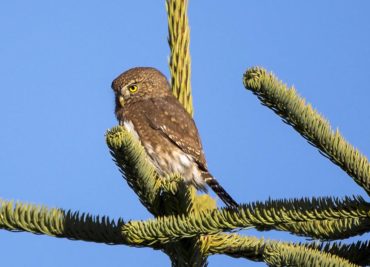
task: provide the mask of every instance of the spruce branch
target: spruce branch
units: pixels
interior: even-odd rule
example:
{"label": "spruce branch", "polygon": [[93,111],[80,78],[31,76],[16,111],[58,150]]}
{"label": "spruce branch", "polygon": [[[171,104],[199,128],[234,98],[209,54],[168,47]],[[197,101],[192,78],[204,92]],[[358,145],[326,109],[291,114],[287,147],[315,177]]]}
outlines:
{"label": "spruce branch", "polygon": [[[200,212],[192,213],[187,216],[182,215],[161,217],[152,220],[142,221],[132,221],[123,226],[123,232],[130,242],[145,245],[145,244],[152,245],[158,242],[164,244],[185,238],[189,238],[202,234],[216,234],[223,231],[228,231],[233,229],[255,227],[260,230],[288,230],[295,234],[324,239],[334,239],[330,236],[334,233],[336,238],[343,238],[356,235],[361,234],[369,230],[370,226],[370,205],[360,197],[356,198],[346,198],[342,200],[333,200],[329,198],[298,199],[288,200],[270,200],[263,203],[259,202],[240,205],[240,209],[229,209],[207,210]],[[312,225],[318,227],[307,227],[307,225]]]}
{"label": "spruce branch", "polygon": [[188,112],[193,116],[193,110],[191,88],[191,69],[190,46],[190,31],[187,14],[188,2],[187,0],[166,0],[166,8],[168,16],[168,34],[169,32],[168,40],[170,51],[169,65],[171,76],[171,84],[173,93],[183,105]]}
{"label": "spruce branch", "polygon": [[368,195],[370,195],[370,165],[368,159],[342,137],[338,129],[334,131],[327,120],[322,117],[310,104],[306,104],[305,100],[298,95],[293,87],[289,88],[275,77],[274,75],[259,67],[254,67],[249,69],[245,72],[243,81],[246,88],[250,90],[259,98],[262,103],[271,109],[283,119],[283,121],[290,125],[302,135],[311,144],[319,149],[320,153],[328,158],[353,178],[355,182],[365,189]]}
{"label": "spruce branch", "polygon": [[202,250],[210,255],[219,254],[225,254],[232,257],[239,258],[243,258],[255,261],[263,261],[272,266],[354,266],[356,265],[345,259],[319,249],[319,246],[311,246],[304,244],[295,244],[278,241],[260,239],[255,237],[247,236],[242,236],[234,234],[218,234],[216,235],[202,236],[203,245]]}

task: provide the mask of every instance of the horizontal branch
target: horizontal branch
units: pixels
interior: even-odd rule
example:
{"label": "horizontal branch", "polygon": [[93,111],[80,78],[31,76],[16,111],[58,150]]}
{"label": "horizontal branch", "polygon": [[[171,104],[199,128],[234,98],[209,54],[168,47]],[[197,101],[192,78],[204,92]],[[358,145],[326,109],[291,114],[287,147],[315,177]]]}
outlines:
{"label": "horizontal branch", "polygon": [[370,221],[370,217],[362,218],[358,217],[354,218],[347,217],[342,219],[334,219],[310,220],[302,222],[298,222],[290,224],[280,224],[276,226],[276,230],[288,231],[297,235],[320,239],[321,240],[333,240],[349,238],[350,237],[363,234],[369,231],[370,227],[369,225]]}
{"label": "horizontal branch", "polygon": [[359,184],[370,196],[370,164],[368,159],[342,137],[338,130],[334,131],[327,120],[322,117],[310,104],[306,104],[305,100],[298,95],[293,87],[288,89],[288,87],[280,81],[272,74],[268,73],[264,68],[255,67],[247,70],[244,76],[244,83],[245,87],[253,92],[260,99],[262,103],[271,109],[283,119],[283,121],[290,125],[302,135],[309,143],[318,148],[321,153],[341,168]]}
{"label": "horizontal branch", "polygon": [[[369,230],[370,226],[370,205],[361,198],[346,198],[343,200],[335,200],[328,198],[315,198],[311,200],[307,199],[274,201],[270,200],[264,203],[259,202],[255,203],[242,205],[237,209],[222,209],[205,211],[191,214],[188,216],[168,216],[146,221],[132,221],[123,226],[123,232],[130,242],[135,243],[152,245],[158,243],[164,244],[184,238],[193,237],[200,234],[213,234],[234,229],[241,228],[255,227],[260,230],[288,230],[296,234],[325,239],[332,239],[357,235]],[[314,228],[306,227],[305,223],[310,223],[320,225],[328,224],[328,227],[323,227]],[[333,231],[335,232],[335,238],[330,238]],[[347,227],[341,227],[344,220]]]}
{"label": "horizontal branch", "polygon": [[[131,242],[127,238],[122,230],[125,225],[124,220],[120,218],[116,221],[111,219],[107,216],[92,215],[88,213],[83,213],[57,208],[49,208],[42,206],[17,202],[17,203],[0,199],[0,229],[16,232],[22,231],[37,234],[43,234],[54,237],[91,242],[103,243],[111,245],[125,245],[139,247],[150,247],[156,249],[164,249],[159,243],[150,245],[139,242]],[[207,197],[204,201],[210,201]]]}
{"label": "horizontal branch", "polygon": [[74,240],[81,240],[91,242],[103,243],[113,245],[123,244],[124,245],[136,246],[136,244],[129,243],[122,233],[121,229],[125,223],[120,219],[116,222],[110,219],[106,216],[95,216],[85,213],[74,212],[56,208],[47,208],[29,204],[17,203],[15,204],[11,201],[0,200],[0,228],[10,231],[24,231],[36,234],[42,234],[62,238],[66,238]]}
{"label": "horizontal branch", "polygon": [[315,249],[329,253],[346,259],[352,262],[361,266],[370,266],[370,242],[368,241],[362,242],[364,241],[357,241],[356,243],[348,244],[343,244],[339,242],[322,243],[314,242],[307,244],[302,244],[306,246],[306,247]]}
{"label": "horizontal branch", "polygon": [[[235,257],[244,257],[256,260],[260,260],[263,255],[263,261],[269,260],[264,256],[266,244],[259,240],[238,237],[234,235],[219,234],[215,237],[210,235],[225,230],[256,225],[261,229],[265,225],[271,230],[275,224],[279,227],[303,220],[307,221],[322,218],[343,218],[345,213],[348,217],[367,216],[364,210],[369,206],[361,199],[347,199],[341,202],[338,201],[335,205],[326,199],[311,201],[311,210],[307,202],[299,205],[300,213],[291,208],[299,203],[273,201],[244,205],[238,210],[231,210],[225,209],[193,213],[188,216],[169,216],[143,222],[130,222],[125,224],[122,218],[115,222],[106,216],[94,216],[89,214],[48,208],[27,204],[18,203],[14,205],[11,201],[0,200],[0,228],[12,231],[25,231],[38,234],[44,234],[55,237],[118,245],[117,244],[140,247],[146,246],[156,249],[162,249],[169,246],[171,241],[175,241],[204,234],[201,242],[208,242],[205,246],[209,254],[222,253]],[[316,249],[328,252],[352,259],[355,251],[363,252],[363,257],[356,254],[359,261],[368,263],[369,259],[367,255],[368,243],[352,245],[353,246],[339,245],[335,247],[306,245],[308,249]],[[286,253],[290,257],[288,251],[281,251],[283,247],[274,243],[273,249]],[[227,243],[221,240],[230,238],[231,242]],[[357,211],[348,207],[357,206]],[[299,253],[305,251],[298,248]],[[290,261],[300,259],[289,258]],[[239,245],[243,242],[243,248]],[[305,219],[299,218],[304,215]]]}
{"label": "horizontal branch", "polygon": [[246,236],[242,236],[234,234],[216,234],[218,235],[204,236],[201,237],[203,251],[209,255],[218,254],[223,254],[237,258],[243,258],[255,261],[263,261],[267,263],[271,266],[356,266],[356,265],[343,258],[325,252],[320,250],[315,247],[310,247],[303,244],[295,244],[278,241],[259,239],[255,237]]}

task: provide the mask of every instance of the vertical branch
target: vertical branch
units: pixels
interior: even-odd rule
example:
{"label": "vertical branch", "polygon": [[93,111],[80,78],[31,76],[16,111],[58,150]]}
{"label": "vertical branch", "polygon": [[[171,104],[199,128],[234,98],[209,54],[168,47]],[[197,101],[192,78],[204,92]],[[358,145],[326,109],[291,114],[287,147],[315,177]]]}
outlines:
{"label": "vertical branch", "polygon": [[[190,44],[190,32],[187,14],[188,0],[166,0],[166,8],[168,16],[168,30],[169,32],[168,41],[170,48],[169,69],[170,67],[172,92],[192,117],[193,111],[190,79],[191,75]],[[200,250],[198,243],[198,238],[184,239],[178,242],[169,245],[165,250],[170,257],[173,266],[206,266],[207,262],[207,258]],[[179,194],[185,193],[180,200],[184,206],[177,211],[187,213],[198,212],[198,208],[204,208],[197,202],[196,189],[184,190],[180,190]],[[211,202],[207,203],[213,206]]]}
{"label": "vertical branch", "polygon": [[169,33],[168,40],[170,48],[170,53],[169,64],[171,76],[171,84],[173,93],[183,105],[188,112],[193,115],[191,88],[190,80],[191,76],[190,42],[190,32],[187,15],[188,0],[166,0],[166,6],[168,17],[168,29]]}

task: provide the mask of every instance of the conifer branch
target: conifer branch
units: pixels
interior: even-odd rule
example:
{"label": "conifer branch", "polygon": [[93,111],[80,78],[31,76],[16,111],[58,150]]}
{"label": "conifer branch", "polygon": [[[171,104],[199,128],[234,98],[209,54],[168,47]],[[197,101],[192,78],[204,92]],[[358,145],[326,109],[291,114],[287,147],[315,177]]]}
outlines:
{"label": "conifer branch", "polygon": [[[215,209],[216,207],[216,203],[214,199],[208,195],[202,195],[200,196],[196,194],[196,189],[185,184],[183,178],[176,175],[174,175],[163,180],[162,187],[164,192],[162,197],[164,205],[165,215],[175,215],[182,214],[183,216],[187,216],[191,214],[202,210]],[[200,250],[199,243],[199,238],[195,236],[196,237],[186,238],[182,239],[176,242],[168,243],[164,244],[163,249],[170,258],[173,266],[206,266],[207,258]]]}
{"label": "conifer branch", "polygon": [[65,216],[65,212],[60,209],[49,209],[44,207],[36,206],[28,204],[17,203],[15,204],[11,201],[7,201],[0,199],[0,228],[11,231],[25,231],[33,233],[44,234],[48,235],[53,236],[61,235],[64,231],[64,223],[63,219]]}
{"label": "conifer branch", "polygon": [[201,237],[202,243],[202,249],[205,254],[211,255],[220,254],[224,254],[236,258],[243,258],[255,261],[263,261],[263,251],[265,244],[265,240],[250,236],[242,236],[235,234],[228,234],[221,233],[213,235],[206,235]]}
{"label": "conifer branch", "polygon": [[297,235],[324,240],[332,240],[348,238],[354,236],[363,234],[369,231],[370,226],[369,225],[370,221],[369,217],[365,218],[350,218],[336,218],[316,220],[310,220],[303,222],[288,223],[284,224],[280,224],[276,226],[276,230],[288,231]]}
{"label": "conifer branch", "polygon": [[[187,14],[188,0],[166,0],[166,8],[168,16],[168,41],[170,48],[169,66],[171,75],[171,85],[173,93],[190,115],[193,115],[192,99],[190,77],[191,79],[190,52],[190,32]],[[215,208],[215,202],[210,196],[202,197],[197,196],[195,188],[190,187],[184,184],[180,176],[178,181],[174,183],[165,178],[162,183],[163,194],[162,195],[164,214],[189,214],[202,209]],[[166,244],[164,251],[170,256],[173,267],[188,266],[205,266],[208,259],[199,253],[197,238],[182,239],[177,243]],[[200,204],[202,198],[204,205]]]}
{"label": "conifer branch", "polygon": [[[335,238],[342,238],[359,234],[369,230],[370,226],[370,205],[361,198],[346,198],[343,200],[333,200],[329,198],[281,200],[270,200],[263,203],[259,202],[241,205],[239,209],[230,209],[208,210],[187,215],[161,217],[152,220],[142,221],[132,221],[123,226],[123,231],[128,240],[132,243],[153,245],[158,242],[164,244],[185,238],[189,238],[202,234],[216,234],[222,231],[226,231],[239,228],[255,227],[260,230],[288,230],[296,234],[326,239],[332,239],[331,234],[335,233]],[[315,225],[321,227],[307,227],[307,224]],[[335,228],[334,230],[329,227]]]}
{"label": "conifer branch", "polygon": [[[145,205],[150,212],[156,216],[174,214],[188,214],[194,210],[194,204],[199,203],[195,188],[189,187],[185,185],[182,178],[175,174],[167,177],[159,177],[155,171],[153,165],[149,162],[144,149],[138,140],[137,140],[120,125],[107,132],[106,136],[106,140],[112,155],[118,167],[130,186],[139,197],[140,201]],[[182,266],[182,264],[192,265],[192,263],[206,262],[206,258],[200,256],[196,244],[197,240],[194,238],[187,239],[161,247],[170,257],[174,266]],[[139,243],[131,243],[129,244],[142,245]],[[206,195],[206,199],[212,199],[212,198]],[[152,244],[155,247],[159,244]],[[207,203],[212,204],[210,200]]]}
{"label": "conifer branch", "polygon": [[[329,240],[357,235],[369,231],[370,225],[370,205],[361,198],[346,198],[341,200],[328,198],[268,201],[242,205],[237,209],[217,209],[214,200],[207,195],[197,196],[195,188],[185,185],[182,178],[174,174],[167,177],[159,177],[140,143],[122,127],[118,126],[107,132],[106,140],[114,160],[131,188],[136,192],[144,206],[153,214],[161,217],[143,222],[137,221],[126,223],[120,218],[117,222],[106,217],[93,216],[89,214],[49,208],[0,200],[0,228],[11,231],[23,231],[63,238],[110,244],[119,244],[139,247],[144,246],[162,250],[170,256],[173,266],[205,266],[208,255],[221,254],[258,261],[263,261],[272,266],[356,266],[343,258],[344,257],[357,264],[369,264],[369,242],[359,242],[355,244],[347,245],[336,243],[330,245],[318,244],[294,244],[221,233],[221,232],[239,228],[255,227],[260,230],[269,230],[274,229],[288,231],[300,235]],[[252,90],[264,104],[272,109],[322,153],[345,171],[370,195],[370,165],[366,157],[343,139],[338,130],[334,132],[327,121],[323,118],[291,89],[261,68],[252,68],[244,74],[244,83],[246,88]],[[190,33],[187,16],[188,0],[165,0],[168,16],[169,43],[171,52],[169,60],[173,93],[192,116],[193,112],[190,77]]]}
{"label": "conifer branch", "polygon": [[139,197],[140,200],[143,204],[152,214],[159,214],[161,180],[155,170],[153,165],[149,163],[146,153],[139,141],[137,140],[121,126],[117,126],[106,132],[106,141],[111,153],[112,157],[126,181]]}
{"label": "conifer branch", "polygon": [[[110,244],[119,244],[133,246],[149,246],[155,249],[167,249],[159,242],[146,243],[140,242],[137,239],[133,241],[131,237],[126,236],[127,231],[121,231],[127,226],[121,218],[116,222],[105,216],[101,217],[88,214],[69,211],[65,211],[61,209],[50,209],[33,205],[17,203],[16,205],[11,202],[0,200],[0,228],[12,231],[26,231],[38,234],[44,234],[56,237]],[[243,237],[233,234],[218,234],[213,236],[209,235],[202,236],[200,239],[186,239],[182,241],[195,243],[196,249],[191,251],[192,246],[190,246],[188,251],[182,253],[189,253],[189,257],[194,257],[194,254],[199,253],[202,255],[221,254],[225,254],[234,257],[242,257],[258,261],[262,260],[268,263],[275,263],[278,261],[288,264],[297,264],[304,267],[301,263],[306,262],[318,266],[317,263],[324,267],[327,262],[343,264],[339,266],[349,266],[347,262],[327,254],[319,253],[321,251],[327,252],[347,258],[352,261],[359,264],[367,264],[369,261],[368,251],[369,247],[369,242],[346,245],[337,244],[333,245],[311,244],[305,244],[295,245],[272,241],[265,241],[250,237]],[[178,224],[173,216],[171,217],[173,224],[170,229],[173,230]],[[204,257],[195,257],[194,261],[207,259]],[[187,247],[183,243],[182,246],[177,246],[176,249],[183,249]],[[302,249],[303,245],[307,249]],[[185,229],[186,225],[181,227]]]}
{"label": "conifer branch", "polygon": [[313,248],[322,251],[344,258],[355,264],[363,266],[370,266],[370,242],[368,241],[365,242],[360,241],[350,244],[343,244],[339,242],[323,243],[314,242],[309,244],[303,244],[309,248]]}
{"label": "conifer branch", "polygon": [[189,214],[196,211],[217,209],[216,200],[207,194],[198,195],[194,187],[190,187],[185,183],[183,178],[178,174],[172,174],[162,179],[161,183],[163,192],[162,195],[163,202],[167,203],[166,204],[166,215],[175,214]]}
{"label": "conifer branch", "polygon": [[110,219],[106,216],[95,216],[85,213],[74,212],[56,208],[47,208],[29,204],[17,203],[15,204],[11,201],[0,200],[0,228],[10,231],[16,231],[14,232],[25,231],[37,234],[43,234],[56,237],[110,244],[121,244],[134,246],[137,244],[129,244],[122,234],[121,229],[124,224],[122,218],[116,222]]}
{"label": "conifer branch", "polygon": [[193,116],[193,110],[191,88],[191,69],[190,46],[190,31],[187,14],[188,0],[166,0],[166,6],[168,17],[168,30],[169,34],[168,41],[170,48],[169,66],[171,75],[171,84],[173,93],[183,105],[188,112]]}
{"label": "conifer branch", "polygon": [[139,197],[140,200],[144,205],[152,214],[156,215],[183,214],[191,212],[193,209],[192,205],[197,203],[205,209],[209,209],[216,208],[214,199],[207,195],[201,196],[202,201],[199,201],[196,194],[196,190],[184,184],[183,179],[177,174],[173,174],[166,177],[160,177],[156,172],[153,165],[149,161],[146,153],[140,142],[137,140],[121,126],[117,126],[106,132],[106,141],[115,162],[123,176],[127,181],[129,185]]}
{"label": "conifer branch", "polygon": [[269,73],[263,68],[255,67],[247,70],[244,76],[244,83],[245,87],[253,92],[260,100],[263,104],[270,108],[283,119],[284,122],[290,125],[302,135],[311,144],[319,149],[320,153],[328,158],[353,178],[355,182],[365,189],[365,191],[370,195],[370,165],[368,159],[342,137],[338,130],[333,131],[328,121],[321,116],[310,104],[306,104],[305,100],[298,95],[293,87],[289,88],[275,77],[273,74]]}
{"label": "conifer branch", "polygon": [[234,234],[216,234],[218,235],[204,236],[202,237],[203,243],[203,250],[211,255],[216,254],[225,254],[232,257],[239,258],[244,258],[255,261],[263,261],[267,263],[271,266],[356,266],[356,265],[341,257],[321,251],[316,247],[311,247],[304,244],[294,244],[278,241],[259,239],[255,237],[246,236],[242,236]]}

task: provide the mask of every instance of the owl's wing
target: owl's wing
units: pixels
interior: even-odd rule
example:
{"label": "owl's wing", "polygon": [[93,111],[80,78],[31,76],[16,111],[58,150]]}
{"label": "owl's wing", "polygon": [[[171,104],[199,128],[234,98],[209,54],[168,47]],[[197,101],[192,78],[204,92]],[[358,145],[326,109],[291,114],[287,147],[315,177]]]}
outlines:
{"label": "owl's wing", "polygon": [[149,121],[151,127],[159,131],[173,143],[186,153],[191,155],[201,168],[207,171],[206,162],[199,134],[193,119],[173,95],[165,97],[155,98],[148,100],[152,102],[154,110],[148,109],[146,113],[144,109],[145,116]]}

